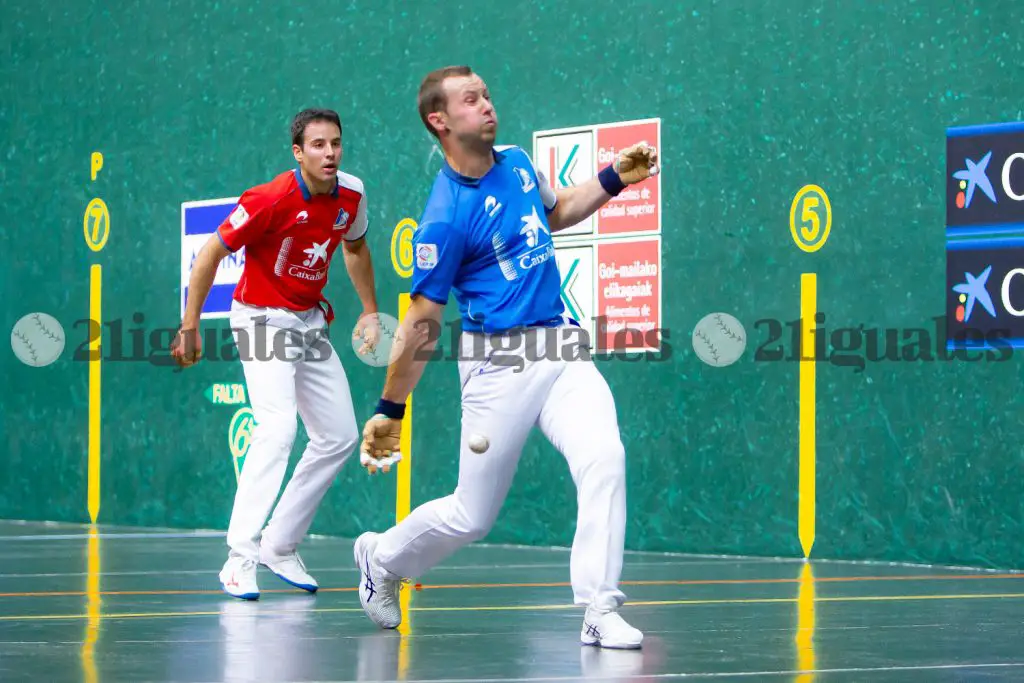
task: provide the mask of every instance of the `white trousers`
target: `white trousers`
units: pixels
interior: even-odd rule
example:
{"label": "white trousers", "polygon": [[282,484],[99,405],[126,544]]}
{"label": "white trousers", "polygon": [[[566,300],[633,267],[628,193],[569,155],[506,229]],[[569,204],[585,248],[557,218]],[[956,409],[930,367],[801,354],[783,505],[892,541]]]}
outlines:
{"label": "white trousers", "polygon": [[[625,450],[621,441],[613,397],[603,377],[591,360],[575,360],[567,347],[583,333],[579,328],[567,325],[557,329],[541,329],[499,337],[465,333],[461,337],[462,359],[458,362],[462,384],[462,430],[458,483],[453,494],[418,507],[406,519],[380,536],[374,558],[380,566],[401,579],[418,577],[466,544],[486,536],[498,516],[512,482],[525,441],[536,425],[566,460],[577,491],[577,519],[570,563],[570,574],[575,603],[614,610],[626,600],[618,586],[622,567],[626,516]],[[489,450],[478,454],[468,448],[469,437],[476,434],[489,439]]]}
{"label": "white trousers", "polygon": [[[358,431],[348,381],[337,353],[326,337],[324,313],[318,308],[301,312],[247,306],[234,301],[230,319],[244,372],[255,427],[239,480],[226,539],[231,553],[258,561],[260,542],[271,555],[284,555],[293,551],[304,537],[327,490],[358,443]],[[275,508],[297,431],[297,413],[301,417],[310,440]],[[274,514],[263,530],[272,509]]]}

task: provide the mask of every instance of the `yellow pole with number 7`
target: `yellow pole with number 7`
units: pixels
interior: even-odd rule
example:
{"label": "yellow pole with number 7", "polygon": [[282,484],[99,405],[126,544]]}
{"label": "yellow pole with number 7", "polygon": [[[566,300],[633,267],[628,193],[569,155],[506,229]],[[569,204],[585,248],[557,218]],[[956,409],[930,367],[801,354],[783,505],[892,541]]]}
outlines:
{"label": "yellow pole with number 7", "polygon": [[[99,516],[101,497],[100,479],[101,473],[101,408],[102,352],[101,335],[91,335],[88,368],[88,423],[87,458],[87,508],[91,523],[95,525]],[[83,219],[83,231],[87,246],[94,253],[101,253],[110,235],[110,211],[102,198],[94,197],[87,205]],[[95,263],[90,265],[89,307],[91,324],[90,329],[100,330],[102,326],[102,264]],[[102,154],[94,152],[91,158],[91,172],[93,182],[102,166]]]}

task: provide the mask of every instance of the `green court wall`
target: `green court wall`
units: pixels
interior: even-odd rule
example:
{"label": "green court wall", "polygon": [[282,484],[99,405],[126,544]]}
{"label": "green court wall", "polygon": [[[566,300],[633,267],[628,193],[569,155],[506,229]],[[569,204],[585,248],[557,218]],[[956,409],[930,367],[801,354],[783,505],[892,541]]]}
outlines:
{"label": "green court wall", "polygon": [[[785,324],[800,317],[800,275],[815,272],[822,328],[935,329],[949,297],[945,277],[946,127],[1022,119],[1022,6],[1013,0],[886,2],[486,2],[176,3],[171,11],[136,3],[33,3],[5,3],[0,118],[3,129],[3,322],[10,330],[23,315],[45,311],[67,332],[63,355],[45,368],[24,365],[9,348],[0,353],[5,389],[0,399],[0,517],[88,522],[89,364],[75,354],[88,339],[91,266],[102,266],[102,344],[100,524],[225,529],[236,482],[227,429],[238,406],[214,405],[203,395],[212,384],[244,381],[237,361],[209,361],[183,372],[149,359],[151,332],[179,322],[181,203],[238,194],[293,165],[287,128],[292,114],[307,106],[333,106],[344,119],[345,169],[365,180],[381,310],[394,314],[408,282],[391,267],[391,233],[403,218],[418,218],[440,159],[415,110],[421,76],[442,64],[469,64],[488,81],[501,120],[500,141],[530,149],[537,130],[650,118],[661,118],[663,354],[599,363],[614,393],[628,459],[629,549],[799,557],[799,362],[755,360],[773,319]],[[866,362],[863,368],[817,362],[815,557],[1024,568],[1021,366],[1016,356],[1006,362]],[[563,546],[572,543],[577,502],[565,462],[538,434],[524,450],[515,485],[488,541]],[[459,406],[456,364],[438,361],[429,367],[414,397],[412,503],[447,495],[456,485]],[[347,536],[394,522],[395,476],[368,478],[353,458],[327,496],[312,531]],[[347,338],[358,307],[339,261],[326,288],[338,315],[335,336],[349,375],[359,424],[371,414],[385,371],[356,361]],[[710,367],[695,355],[689,335],[700,318],[721,310],[741,320],[748,336],[745,356],[726,368]],[[833,212],[829,241],[814,254],[798,250],[790,233],[790,203],[807,183],[825,189]],[[86,246],[83,215],[94,197],[110,210],[109,239],[99,252]],[[144,358],[111,361],[117,320],[126,353],[140,328]],[[93,180],[89,159],[102,152],[104,166]],[[795,353],[787,326],[783,355]],[[301,427],[292,465],[306,442]]]}

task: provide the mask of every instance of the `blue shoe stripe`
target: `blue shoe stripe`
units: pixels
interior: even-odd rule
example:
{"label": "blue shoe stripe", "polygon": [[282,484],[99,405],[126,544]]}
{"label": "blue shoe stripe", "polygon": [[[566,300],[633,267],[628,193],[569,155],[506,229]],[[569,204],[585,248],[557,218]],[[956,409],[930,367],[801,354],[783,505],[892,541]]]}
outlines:
{"label": "blue shoe stripe", "polygon": [[283,581],[295,587],[314,593],[318,590],[318,586],[315,586],[307,584],[303,584],[295,582],[267,567],[272,573]]}
{"label": "blue shoe stripe", "polygon": [[224,592],[230,596],[245,600],[258,600],[260,596],[260,592],[250,593],[246,593],[238,595],[232,593],[228,590],[227,586],[222,583],[222,588]]}

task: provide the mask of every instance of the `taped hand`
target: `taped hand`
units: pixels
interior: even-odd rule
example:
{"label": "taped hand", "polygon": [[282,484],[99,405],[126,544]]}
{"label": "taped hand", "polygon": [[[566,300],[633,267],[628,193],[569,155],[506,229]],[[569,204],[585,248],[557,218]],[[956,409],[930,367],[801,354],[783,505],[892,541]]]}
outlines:
{"label": "taped hand", "polygon": [[620,151],[613,162],[613,167],[620,177],[624,184],[629,185],[643,181],[658,174],[659,170],[657,150],[646,142],[640,142]]}
{"label": "taped hand", "polygon": [[366,422],[363,431],[363,438],[360,448],[360,464],[368,470],[369,474],[374,474],[379,469],[386,473],[395,464],[401,460],[401,455],[399,451],[401,432],[401,420],[389,418],[378,414]]}

